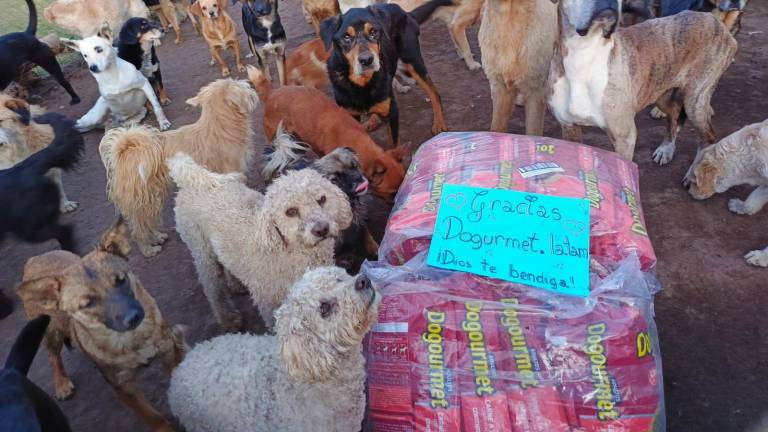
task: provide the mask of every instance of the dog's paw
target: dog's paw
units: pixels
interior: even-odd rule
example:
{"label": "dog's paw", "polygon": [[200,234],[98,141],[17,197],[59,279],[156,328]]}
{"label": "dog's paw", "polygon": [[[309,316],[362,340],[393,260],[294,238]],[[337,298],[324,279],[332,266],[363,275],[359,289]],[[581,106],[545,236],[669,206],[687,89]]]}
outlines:
{"label": "dog's paw", "polygon": [[674,145],[666,144],[662,144],[654,151],[653,156],[653,161],[660,165],[664,165],[668,163],[672,160],[674,155],[675,149]]}
{"label": "dog's paw", "polygon": [[736,214],[743,215],[751,215],[755,213],[754,209],[749,208],[744,200],[737,199],[733,199],[729,200],[728,207],[730,211]]}
{"label": "dog's paw", "polygon": [[656,106],[654,106],[650,112],[649,114],[651,118],[658,119],[663,119],[667,117],[667,116],[661,109]]}
{"label": "dog's paw", "polygon": [[73,96],[70,101],[70,105],[80,104],[81,100],[79,96]]}
{"label": "dog's paw", "polygon": [[433,122],[432,130],[432,134],[435,135],[439,134],[439,133],[448,131],[447,125],[445,123],[444,119],[435,119]]}
{"label": "dog's paw", "polygon": [[154,240],[153,244],[156,245],[160,245],[164,244],[167,240],[169,235],[163,232],[157,231],[153,233]]}
{"label": "dog's paw", "polygon": [[166,99],[160,100],[160,104],[163,106],[167,106],[171,104],[172,102],[172,100],[168,98],[164,98]]}
{"label": "dog's paw", "polygon": [[180,37],[177,37],[174,42],[175,45],[180,45],[183,41],[184,40]]}
{"label": "dog's paw", "polygon": [[254,57],[254,54],[249,52],[245,56],[246,59],[249,59]]}
{"label": "dog's paw", "polygon": [[229,68],[223,68],[221,71],[222,77],[226,77],[225,78],[230,76],[230,72]]}
{"label": "dog's paw", "polygon": [[162,247],[159,245],[140,245],[139,248],[141,253],[144,257],[149,258],[153,257],[157,255],[162,251]]}
{"label": "dog's paw", "polygon": [[65,400],[69,398],[74,394],[75,386],[69,378],[61,378],[55,385],[54,397],[58,400]]}
{"label": "dog's paw", "polygon": [[79,204],[78,202],[68,200],[60,204],[60,212],[63,213],[68,213],[72,212],[78,208]]}
{"label": "dog's paw", "polygon": [[393,87],[395,91],[401,94],[405,94],[409,92],[411,90],[411,86],[406,85],[402,84],[397,80],[396,79],[391,83],[393,83]]}
{"label": "dog's paw", "polygon": [[216,64],[216,62],[214,58],[212,57],[210,60],[209,65],[212,66]]}
{"label": "dog's paw", "polygon": [[246,67],[244,65],[240,64],[238,64],[237,67],[238,72],[241,73],[245,73],[246,71]]}
{"label": "dog's paw", "polygon": [[165,131],[170,129],[172,125],[171,126],[171,122],[166,119],[164,119],[159,121],[159,126],[161,131]]}
{"label": "dog's paw", "polygon": [[768,254],[764,251],[759,250],[755,250],[746,254],[744,257],[748,264],[755,266],[764,267],[768,267]]}
{"label": "dog's paw", "polygon": [[481,63],[478,62],[474,60],[470,60],[472,61],[467,62],[467,66],[470,71],[475,71],[481,68],[482,67]]}

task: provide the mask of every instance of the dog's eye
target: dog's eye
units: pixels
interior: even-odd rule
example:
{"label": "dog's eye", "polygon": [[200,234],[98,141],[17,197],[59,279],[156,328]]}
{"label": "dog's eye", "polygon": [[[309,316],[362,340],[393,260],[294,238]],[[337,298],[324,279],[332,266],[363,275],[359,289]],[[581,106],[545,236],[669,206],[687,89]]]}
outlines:
{"label": "dog's eye", "polygon": [[299,211],[297,208],[293,207],[289,208],[285,211],[286,216],[290,217],[294,217],[298,216],[299,212]]}
{"label": "dog's eye", "polygon": [[326,200],[326,196],[324,195],[317,200],[317,202],[321,207],[325,204]]}
{"label": "dog's eye", "polygon": [[372,30],[369,32],[368,39],[372,41],[377,39],[378,37],[378,31],[376,30]]}
{"label": "dog's eye", "polygon": [[349,34],[344,34],[343,38],[342,38],[344,42],[348,42],[347,43],[351,42],[352,38]]}
{"label": "dog's eye", "polygon": [[96,53],[102,53],[103,51],[103,49],[101,47],[97,47],[94,49]]}
{"label": "dog's eye", "polygon": [[95,306],[98,300],[94,297],[87,297],[82,299],[80,304],[81,308],[91,308]]}
{"label": "dog's eye", "polygon": [[321,302],[320,307],[320,311],[321,315],[323,318],[327,318],[330,314],[333,308],[332,304],[328,302]]}
{"label": "dog's eye", "polygon": [[87,59],[88,57],[88,55],[87,54],[83,54],[83,57]]}
{"label": "dog's eye", "polygon": [[120,273],[115,276],[115,286],[119,286],[125,283],[126,279],[126,275],[124,273]]}

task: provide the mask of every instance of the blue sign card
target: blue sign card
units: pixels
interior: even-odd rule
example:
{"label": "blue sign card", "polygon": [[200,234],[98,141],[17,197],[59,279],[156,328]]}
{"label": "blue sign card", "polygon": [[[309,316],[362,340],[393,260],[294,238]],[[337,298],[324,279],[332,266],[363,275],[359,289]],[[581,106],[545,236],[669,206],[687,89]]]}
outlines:
{"label": "blue sign card", "polygon": [[463,271],[546,289],[558,293],[585,297],[589,296],[589,202],[584,199],[568,198],[499,189],[480,188],[460,185],[444,184],[435,227],[427,261],[428,265],[446,269]]}

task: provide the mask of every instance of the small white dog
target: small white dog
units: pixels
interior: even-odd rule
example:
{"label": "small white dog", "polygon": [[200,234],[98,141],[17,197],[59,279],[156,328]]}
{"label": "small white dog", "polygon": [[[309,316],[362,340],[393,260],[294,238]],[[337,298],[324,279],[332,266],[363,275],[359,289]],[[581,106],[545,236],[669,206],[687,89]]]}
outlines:
{"label": "small white dog", "polygon": [[65,45],[81,53],[98,85],[100,96],[95,104],[75,125],[76,129],[83,132],[106,125],[106,116],[111,113],[112,120],[117,126],[138,124],[145,117],[147,110],[144,103],[148,100],[151,104],[161,130],[168,130],[172,126],[165,116],[161,105],[149,81],[134,65],[118,57],[116,50],[112,45],[112,34],[106,23],[98,34],[81,40],[61,39]]}
{"label": "small white dog", "polygon": [[174,371],[169,388],[169,402],[171,409],[188,432],[294,431],[355,432],[360,430],[366,404],[364,389],[365,377],[365,361],[362,351],[362,341],[377,316],[379,296],[369,280],[364,276],[351,277],[340,267],[324,267],[309,271],[291,287],[288,297],[277,312],[277,336],[238,334],[220,336],[197,345]]}
{"label": "small white dog", "polygon": [[285,300],[289,286],[297,280],[309,269],[333,264],[334,239],[351,224],[352,216],[351,208],[346,194],[315,170],[303,170],[290,172],[275,180],[263,195],[244,184],[244,176],[238,173],[216,174],[195,163],[193,159],[184,153],[178,153],[167,161],[171,176],[179,188],[175,207],[176,229],[191,252],[201,284],[219,323],[227,330],[236,331],[242,328],[242,318],[230,296],[230,273],[246,286],[268,328],[272,328],[274,323],[273,311]]}
{"label": "small white dog", "polygon": [[[768,201],[768,119],[762,122],[746,126],[723,139],[716,144],[699,151],[683,182],[689,185],[689,192],[694,199],[707,199],[716,193],[722,193],[734,186],[744,184],[757,186],[746,200],[734,199],[729,200],[729,211],[742,215],[752,215],[761,210]],[[768,267],[768,248],[749,252],[745,257],[748,263],[755,266]]]}

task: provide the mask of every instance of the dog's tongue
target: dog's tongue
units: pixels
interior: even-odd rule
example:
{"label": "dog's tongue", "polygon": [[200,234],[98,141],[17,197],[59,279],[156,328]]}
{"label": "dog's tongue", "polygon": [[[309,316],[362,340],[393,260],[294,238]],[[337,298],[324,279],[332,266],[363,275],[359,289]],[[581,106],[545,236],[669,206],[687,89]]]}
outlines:
{"label": "dog's tongue", "polygon": [[355,188],[355,193],[359,195],[366,193],[368,188],[369,182],[365,178],[364,181],[358,185],[356,189]]}

